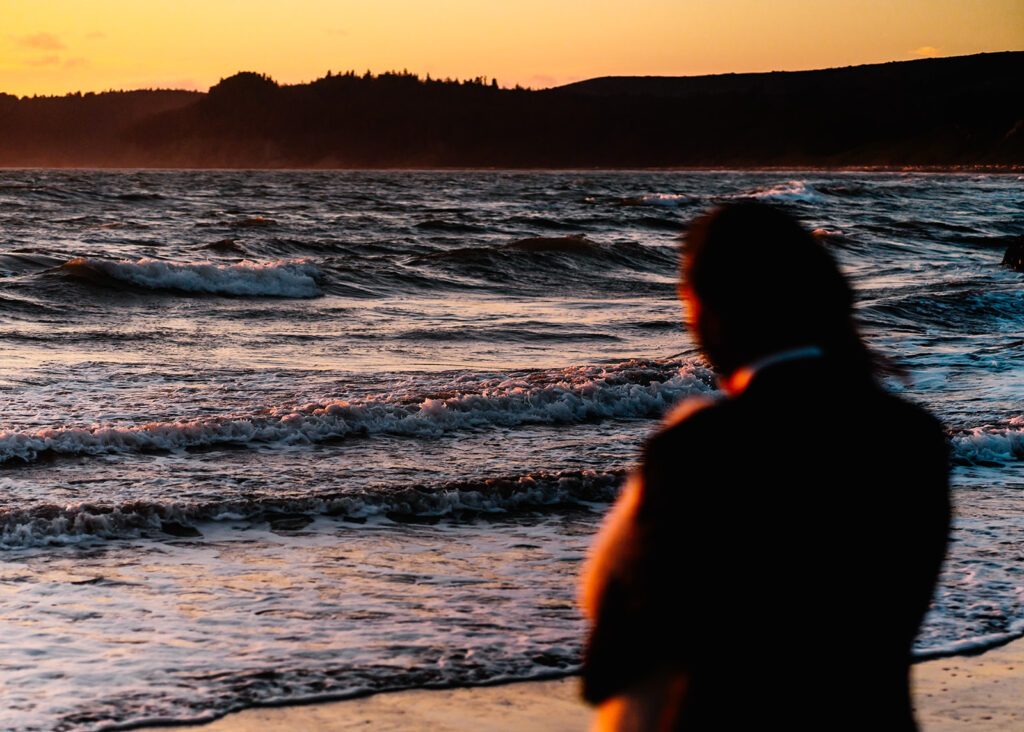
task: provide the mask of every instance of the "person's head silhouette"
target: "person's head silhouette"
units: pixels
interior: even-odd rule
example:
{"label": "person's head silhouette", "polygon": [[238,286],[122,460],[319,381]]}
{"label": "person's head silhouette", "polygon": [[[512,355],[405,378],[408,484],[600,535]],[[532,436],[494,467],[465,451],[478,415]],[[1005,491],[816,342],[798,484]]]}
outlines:
{"label": "person's head silhouette", "polygon": [[757,202],[742,202],[721,207],[695,220],[686,234],[679,294],[689,307],[689,325],[708,359],[719,372],[726,376],[755,361],[793,348],[815,347],[838,368],[865,375],[871,374],[870,360],[852,321],[853,293],[830,255],[795,219],[777,208]]}

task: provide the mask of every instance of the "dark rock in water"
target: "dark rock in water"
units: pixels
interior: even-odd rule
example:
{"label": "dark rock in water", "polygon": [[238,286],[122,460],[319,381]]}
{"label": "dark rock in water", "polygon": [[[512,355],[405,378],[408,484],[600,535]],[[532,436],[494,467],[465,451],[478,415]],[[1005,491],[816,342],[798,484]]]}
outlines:
{"label": "dark rock in water", "polygon": [[1008,246],[1003,258],[1002,264],[1011,268],[1018,272],[1024,273],[1024,236],[1022,236]]}
{"label": "dark rock in water", "polygon": [[202,533],[194,527],[185,525],[177,522],[165,521],[161,523],[161,530],[165,533],[177,537],[186,538],[201,537]]}

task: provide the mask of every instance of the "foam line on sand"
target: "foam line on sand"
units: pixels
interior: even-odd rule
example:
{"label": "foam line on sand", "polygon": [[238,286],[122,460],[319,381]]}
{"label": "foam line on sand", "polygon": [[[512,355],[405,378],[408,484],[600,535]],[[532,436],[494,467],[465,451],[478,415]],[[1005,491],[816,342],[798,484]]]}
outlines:
{"label": "foam line on sand", "polygon": [[[214,732],[252,732],[310,730],[321,732],[346,732],[353,730],[380,732],[509,732],[586,732],[590,713],[578,696],[579,679],[573,678],[513,683],[496,686],[439,690],[421,689],[379,694],[350,700],[275,708],[259,708],[244,710],[203,726],[179,728]],[[143,732],[167,732],[168,728],[148,728]]]}
{"label": "foam line on sand", "polygon": [[[412,732],[430,729],[436,732],[586,732],[591,712],[579,699],[577,677],[557,680],[524,682],[497,686],[434,690],[422,689],[380,694],[352,700],[285,707],[248,709],[199,727],[181,728],[215,732],[281,732],[301,729],[334,732],[371,729],[375,732]],[[916,715],[922,732],[952,732],[969,729],[975,732],[1024,731],[1024,638],[977,656],[948,657],[914,665],[912,674]]]}

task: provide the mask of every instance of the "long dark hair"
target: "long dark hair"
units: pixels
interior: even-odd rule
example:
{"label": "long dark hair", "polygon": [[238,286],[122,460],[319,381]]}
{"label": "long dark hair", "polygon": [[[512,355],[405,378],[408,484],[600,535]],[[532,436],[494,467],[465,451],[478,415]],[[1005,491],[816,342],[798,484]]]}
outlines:
{"label": "long dark hair", "polygon": [[854,376],[872,380],[876,371],[875,362],[862,340],[853,319],[853,292],[833,259],[815,237],[784,211],[766,204],[748,201],[723,206],[694,220],[685,237],[682,261],[681,286],[692,291],[702,310],[714,315],[695,325],[696,334],[712,364],[728,372],[755,359],[790,348],[816,345],[836,368]]}

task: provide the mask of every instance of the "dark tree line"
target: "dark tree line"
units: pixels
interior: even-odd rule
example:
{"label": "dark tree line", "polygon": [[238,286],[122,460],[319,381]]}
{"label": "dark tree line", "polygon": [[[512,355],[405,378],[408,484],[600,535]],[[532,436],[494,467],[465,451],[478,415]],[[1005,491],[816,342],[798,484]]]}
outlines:
{"label": "dark tree line", "polygon": [[29,99],[0,96],[0,165],[121,165],[191,167],[582,167],[844,165],[1024,165],[1024,96],[1019,93],[1024,73],[1024,51],[812,71],[694,77],[623,77],[596,79],[550,90],[504,89],[482,77],[468,81],[422,79],[405,71],[380,74],[332,73],[309,84],[279,85],[268,76],[245,71],[223,80],[205,93],[146,91]]}
{"label": "dark tree line", "polygon": [[204,95],[197,92],[169,90],[140,90],[79,94],[70,94],[65,96],[22,98],[0,93],[0,166],[129,166],[138,164],[139,151],[130,143],[128,132],[133,126],[169,110],[181,108],[194,103]]}

